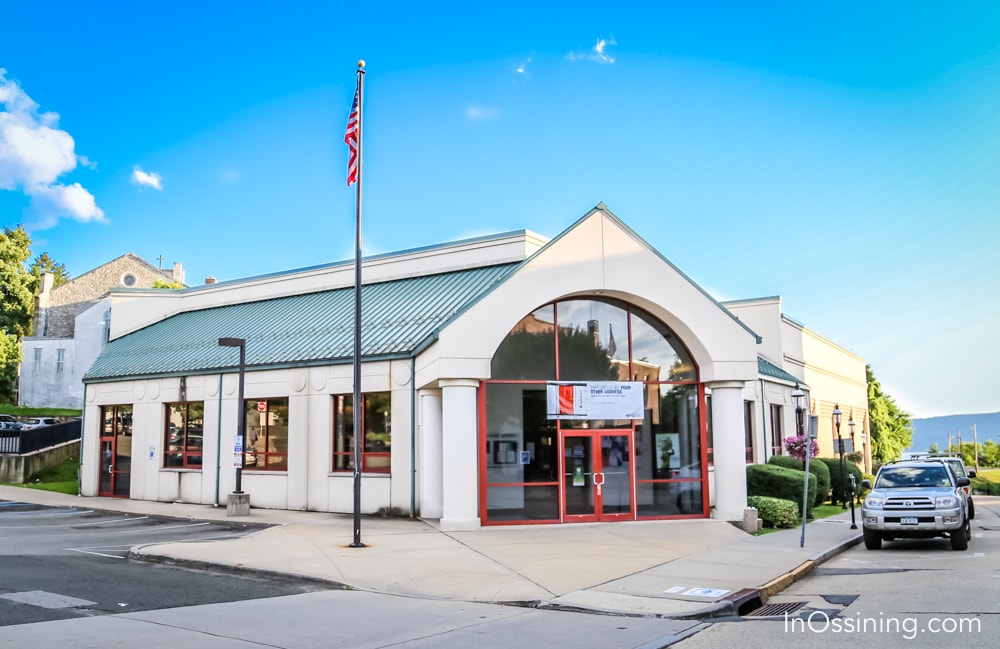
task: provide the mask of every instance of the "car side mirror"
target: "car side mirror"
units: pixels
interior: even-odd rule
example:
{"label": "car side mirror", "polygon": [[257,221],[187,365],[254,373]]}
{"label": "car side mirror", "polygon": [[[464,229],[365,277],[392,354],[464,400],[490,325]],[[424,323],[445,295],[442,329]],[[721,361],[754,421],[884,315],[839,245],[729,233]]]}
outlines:
{"label": "car side mirror", "polygon": [[977,476],[977,472],[974,470],[969,470],[967,471],[969,479],[974,478]]}
{"label": "car side mirror", "polygon": [[957,479],[957,486],[962,487],[970,486],[971,482],[970,478],[964,476]]}
{"label": "car side mirror", "polygon": [[866,490],[870,490],[871,488],[871,484],[870,480],[867,479],[863,479],[861,483],[862,489]]}

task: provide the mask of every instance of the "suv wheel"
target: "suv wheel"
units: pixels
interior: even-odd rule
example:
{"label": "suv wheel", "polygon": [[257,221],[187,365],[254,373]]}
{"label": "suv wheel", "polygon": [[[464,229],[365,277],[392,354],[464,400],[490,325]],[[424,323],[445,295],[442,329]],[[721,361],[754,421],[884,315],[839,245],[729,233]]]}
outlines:
{"label": "suv wheel", "polygon": [[880,550],[882,543],[882,537],[880,533],[876,531],[867,528],[863,528],[863,538],[866,549],[871,550]]}
{"label": "suv wheel", "polygon": [[973,501],[970,496],[968,502],[969,518],[970,520],[975,519],[975,509]]}
{"label": "suv wheel", "polygon": [[968,545],[971,534],[971,525],[967,519],[961,529],[954,530],[950,534],[951,549],[959,551],[963,551],[968,549]]}

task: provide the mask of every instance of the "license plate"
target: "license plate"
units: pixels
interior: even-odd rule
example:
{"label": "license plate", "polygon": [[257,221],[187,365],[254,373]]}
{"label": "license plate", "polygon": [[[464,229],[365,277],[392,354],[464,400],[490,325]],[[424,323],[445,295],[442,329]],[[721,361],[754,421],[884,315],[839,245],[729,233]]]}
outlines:
{"label": "license plate", "polygon": [[900,521],[902,525],[918,525],[918,517],[902,517]]}

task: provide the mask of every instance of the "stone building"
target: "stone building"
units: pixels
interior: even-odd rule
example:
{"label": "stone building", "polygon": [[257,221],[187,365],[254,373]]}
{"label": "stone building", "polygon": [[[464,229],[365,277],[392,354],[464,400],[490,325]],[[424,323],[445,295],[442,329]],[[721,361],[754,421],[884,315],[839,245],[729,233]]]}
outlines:
{"label": "stone building", "polygon": [[184,284],[184,271],[181,263],[175,262],[171,270],[162,270],[132,253],[127,253],[58,287],[52,287],[53,274],[41,274],[36,299],[32,335],[21,338],[23,355],[19,379],[18,404],[25,406],[81,409],[83,405],[83,390],[82,377],[100,352],[108,338],[111,305],[110,292],[112,288],[137,289],[151,289],[156,281]]}

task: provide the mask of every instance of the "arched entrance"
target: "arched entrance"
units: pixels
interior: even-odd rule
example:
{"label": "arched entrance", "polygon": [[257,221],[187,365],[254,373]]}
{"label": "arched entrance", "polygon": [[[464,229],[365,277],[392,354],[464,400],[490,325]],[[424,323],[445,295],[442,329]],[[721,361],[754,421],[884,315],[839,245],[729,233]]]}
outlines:
{"label": "arched entrance", "polygon": [[[707,515],[704,396],[695,364],[673,331],[646,312],[617,300],[571,299],[548,304],[520,319],[497,349],[492,360],[492,379],[483,383],[480,393],[480,516],[484,525],[653,519]],[[559,419],[548,416],[546,387],[551,382],[637,382],[643,385],[643,419]]]}

